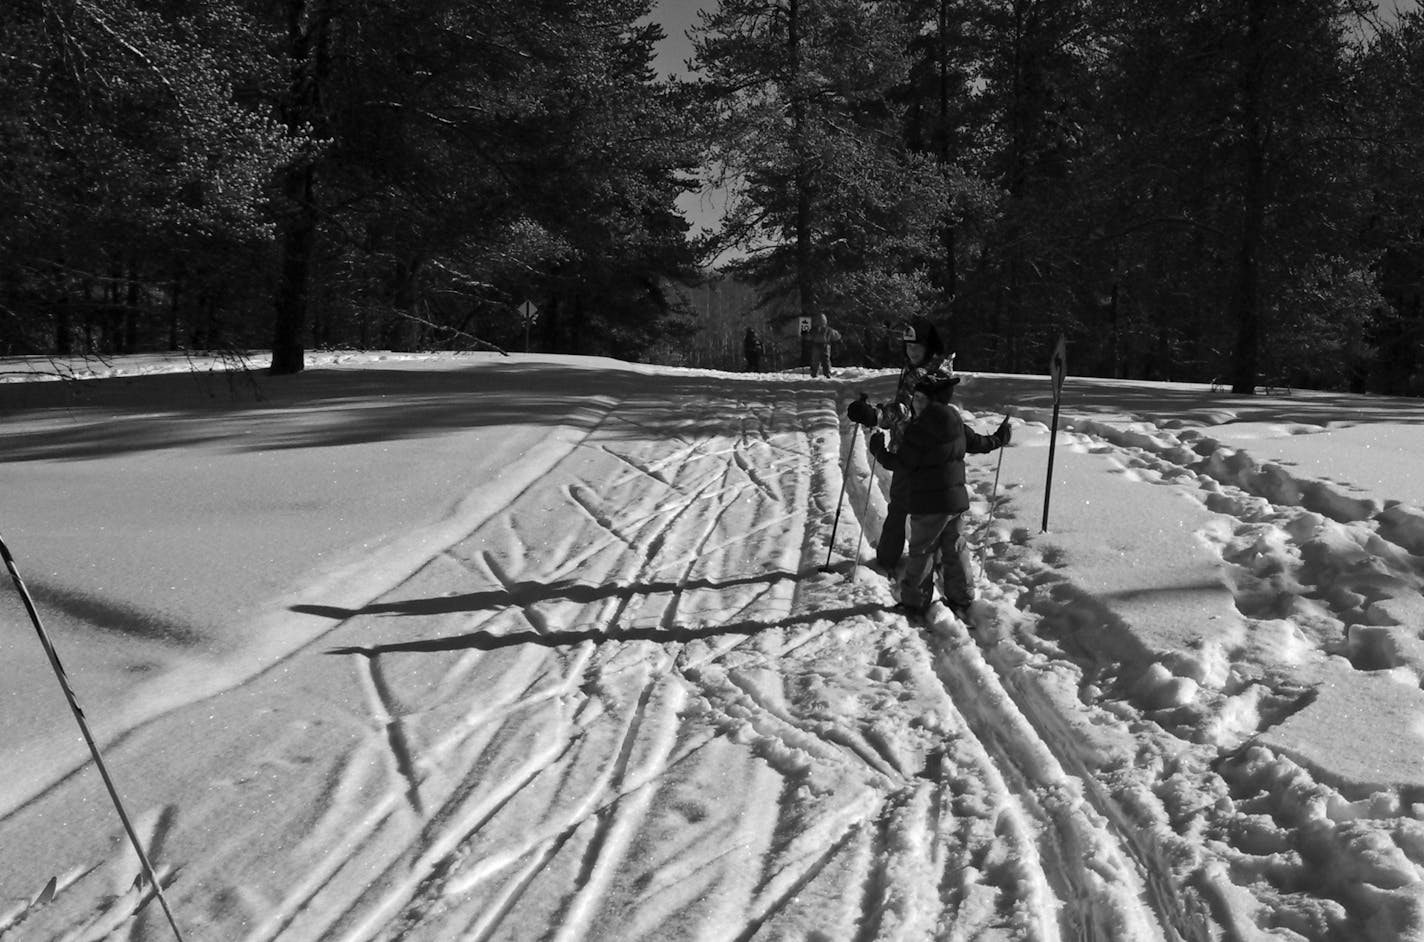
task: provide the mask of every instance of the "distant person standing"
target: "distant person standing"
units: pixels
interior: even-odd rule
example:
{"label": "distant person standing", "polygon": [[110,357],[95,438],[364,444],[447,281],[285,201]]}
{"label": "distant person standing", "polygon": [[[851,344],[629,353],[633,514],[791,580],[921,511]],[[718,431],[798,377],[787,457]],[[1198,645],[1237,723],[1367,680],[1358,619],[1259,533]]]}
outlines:
{"label": "distant person standing", "polygon": [[759,372],[761,368],[761,361],[763,349],[763,345],[754,328],[748,326],[743,343],[743,351],[747,370],[753,372]]}
{"label": "distant person standing", "polygon": [[813,318],[810,334],[811,352],[810,374],[813,378],[818,375],[818,370],[823,372],[826,377],[831,377],[831,346],[841,339],[840,332],[830,327],[826,315],[817,313]]}

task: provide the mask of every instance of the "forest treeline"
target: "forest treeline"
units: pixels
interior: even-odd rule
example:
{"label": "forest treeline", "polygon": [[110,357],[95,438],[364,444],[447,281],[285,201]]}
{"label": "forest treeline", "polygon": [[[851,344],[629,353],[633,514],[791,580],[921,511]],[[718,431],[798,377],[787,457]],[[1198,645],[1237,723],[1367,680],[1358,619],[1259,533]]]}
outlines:
{"label": "forest treeline", "polygon": [[[299,371],[308,346],[522,348],[527,329],[539,349],[643,359],[678,349],[700,326],[671,284],[696,282],[708,258],[735,251],[734,276],[754,283],[772,321],[823,312],[851,331],[925,312],[940,320],[966,368],[1041,371],[1061,333],[1075,373],[1224,382],[1243,393],[1269,383],[1424,395],[1424,17],[1416,10],[1382,19],[1367,0],[722,0],[701,17],[687,74],[663,79],[651,67],[661,31],[649,0],[7,0],[0,17],[0,353],[112,353],[159,349],[272,348],[274,372]],[[730,207],[721,232],[691,232],[675,201],[702,176],[726,188]]]}

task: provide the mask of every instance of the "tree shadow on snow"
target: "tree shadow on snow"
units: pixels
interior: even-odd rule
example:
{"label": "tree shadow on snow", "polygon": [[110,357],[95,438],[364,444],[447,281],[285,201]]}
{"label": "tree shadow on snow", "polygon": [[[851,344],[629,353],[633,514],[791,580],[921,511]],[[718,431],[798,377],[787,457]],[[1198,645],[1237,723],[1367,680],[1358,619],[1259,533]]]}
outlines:
{"label": "tree shadow on snow", "polygon": [[670,581],[630,584],[589,585],[567,581],[557,582],[524,582],[485,591],[427,598],[374,603],[355,609],[332,606],[298,604],[290,607],[290,611],[344,621],[366,615],[427,616],[497,610],[510,607],[527,607],[537,603],[558,600],[587,604],[614,597],[629,599],[635,596],[700,589],[717,590],[741,586],[773,583],[788,579],[797,580],[828,571],[841,571],[850,567],[850,562],[841,562],[827,570],[820,568],[797,571],[769,570],[756,575],[720,581],[707,579],[676,582]]}
{"label": "tree shadow on snow", "polygon": [[334,655],[362,655],[370,657],[390,653],[430,653],[473,649],[487,651],[525,645],[553,648],[572,646],[588,642],[601,643],[646,641],[656,643],[678,642],[683,643],[725,636],[751,636],[770,629],[792,627],[825,620],[835,621],[851,617],[885,611],[889,608],[884,603],[868,603],[832,609],[822,609],[772,621],[745,621],[691,628],[674,626],[662,627],[591,629],[546,632],[524,631],[501,634],[480,631],[440,638],[366,646],[348,646],[329,649],[326,653]]}
{"label": "tree shadow on snow", "polygon": [[[743,428],[744,410],[738,402],[775,400],[791,394],[834,395],[840,388],[747,375],[649,374],[639,370],[539,362],[498,362],[430,369],[313,369],[293,376],[261,377],[262,398],[229,393],[182,373],[85,381],[79,393],[70,390],[74,383],[25,383],[0,385],[0,417],[47,420],[37,429],[14,428],[7,436],[6,461],[88,458],[207,443],[236,452],[246,452],[416,440],[466,430],[506,425],[571,426],[589,431],[601,425],[616,440],[619,426],[604,421],[609,416],[626,424],[629,437],[646,437],[649,432],[701,436],[736,433]],[[798,416],[772,414],[768,421],[794,427]]]}
{"label": "tree shadow on snow", "polygon": [[[317,605],[293,605],[290,611],[345,621],[363,616],[431,616],[526,607],[542,602],[559,600],[587,604],[614,597],[623,598],[694,589],[719,589],[775,582],[848,569],[849,561],[832,566],[793,572],[778,570],[726,581],[702,580],[621,585],[592,586],[572,583],[519,583],[502,589],[439,597],[376,603],[356,609]],[[372,655],[391,652],[428,652],[469,649],[492,650],[527,644],[549,647],[562,647],[588,642],[652,641],[657,642],[686,642],[726,635],[752,635],[763,630],[869,614],[888,609],[883,603],[869,603],[832,609],[821,609],[773,621],[747,621],[693,628],[667,627],[588,629],[549,632],[525,631],[504,634],[481,631],[448,637],[370,646],[350,646],[333,649],[326,653]]]}

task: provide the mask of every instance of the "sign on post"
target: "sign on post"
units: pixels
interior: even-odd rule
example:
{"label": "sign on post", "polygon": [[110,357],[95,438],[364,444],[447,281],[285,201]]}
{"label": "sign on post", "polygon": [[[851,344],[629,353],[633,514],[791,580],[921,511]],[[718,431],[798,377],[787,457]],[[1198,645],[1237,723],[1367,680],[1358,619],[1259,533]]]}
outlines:
{"label": "sign on post", "polygon": [[519,308],[520,313],[525,326],[525,352],[529,352],[530,348],[530,332],[531,326],[535,319],[538,311],[538,307],[530,301],[526,300]]}
{"label": "sign on post", "polygon": [[1053,409],[1047,477],[1045,488],[1045,497],[1041,531],[1048,532],[1048,520],[1057,432],[1060,410],[1062,388],[1066,375],[1066,338],[1060,334],[1050,362],[1050,372],[1053,395]]}

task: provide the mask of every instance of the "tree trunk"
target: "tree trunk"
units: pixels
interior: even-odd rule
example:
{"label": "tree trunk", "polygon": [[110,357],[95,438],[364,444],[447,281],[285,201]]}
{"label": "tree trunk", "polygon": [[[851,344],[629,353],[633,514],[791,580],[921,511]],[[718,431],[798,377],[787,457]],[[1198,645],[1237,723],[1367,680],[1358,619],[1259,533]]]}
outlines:
{"label": "tree trunk", "polygon": [[582,291],[574,297],[572,311],[570,319],[570,339],[569,352],[580,356],[588,352],[583,342],[583,338],[587,329],[587,316]]}
{"label": "tree trunk", "polygon": [[419,333],[416,322],[412,316],[415,312],[418,298],[417,281],[422,263],[421,259],[397,259],[392,277],[390,293],[391,315],[387,318],[384,333],[385,346],[392,350],[408,351],[417,348]]}
{"label": "tree trunk", "polygon": [[101,338],[101,351],[111,355],[123,353],[122,345],[123,323],[125,314],[123,288],[124,282],[122,265],[116,260],[111,258],[108,278],[104,290],[105,303],[99,323]]}
{"label": "tree trunk", "polygon": [[[304,334],[308,311],[308,284],[315,251],[318,211],[315,202],[315,166],[312,157],[303,154],[283,175],[282,187],[285,204],[279,239],[281,261],[276,292],[271,374],[299,373],[304,367]],[[294,135],[301,135],[319,124],[320,88],[327,68],[326,45],[331,13],[328,0],[287,0],[287,12],[291,78],[285,112],[285,122]]]}
{"label": "tree trunk", "polygon": [[127,304],[124,312],[121,345],[121,351],[126,354],[134,354],[138,348],[138,316],[141,294],[137,265],[131,260],[128,265]]}
{"label": "tree trunk", "polygon": [[800,34],[801,25],[799,0],[790,0],[788,15],[788,58],[789,62],[793,144],[793,152],[796,156],[795,181],[797,199],[796,220],[796,274],[801,316],[814,317],[818,307],[818,290],[814,269],[812,168],[807,142],[807,123],[806,106],[800,86],[801,57]]}
{"label": "tree trunk", "polygon": [[66,260],[62,255],[53,265],[50,273],[54,315],[54,345],[55,353],[60,356],[70,356],[73,351],[73,324],[72,303],[66,283],[64,268]]}
{"label": "tree trunk", "polygon": [[[937,153],[940,165],[947,168],[951,161],[949,52],[948,29],[948,0],[941,0],[939,10],[939,64],[939,87],[938,144]],[[941,243],[943,251],[945,306],[951,313],[957,291],[956,230],[952,215],[944,221],[941,233]]]}
{"label": "tree trunk", "polygon": [[310,164],[289,169],[284,176],[283,193],[289,204],[289,214],[283,225],[280,237],[281,259],[277,286],[275,320],[270,373],[276,375],[297,373],[304,369],[304,350],[303,337],[307,312],[308,281],[315,241],[316,220],[314,209],[311,204],[314,180],[314,169]]}
{"label": "tree trunk", "polygon": [[1266,198],[1266,152],[1264,107],[1263,42],[1260,0],[1248,0],[1246,46],[1243,58],[1242,93],[1244,152],[1244,173],[1242,191],[1242,222],[1230,308],[1237,330],[1233,361],[1233,394],[1253,395],[1259,376],[1260,323],[1259,259],[1262,247]]}
{"label": "tree trunk", "polygon": [[[561,290],[551,295],[549,302],[538,314],[538,321],[541,350],[545,352],[556,352],[558,348],[558,334],[561,317],[561,308],[564,295]],[[528,344],[525,351],[528,352]]]}
{"label": "tree trunk", "polygon": [[180,347],[179,331],[180,321],[180,299],[182,291],[183,277],[183,270],[181,264],[175,264],[172,273],[172,285],[169,302],[168,345],[169,352],[177,352]]}
{"label": "tree trunk", "polygon": [[1112,366],[1112,376],[1119,379],[1123,377],[1119,316],[1120,312],[1119,301],[1119,286],[1116,282],[1112,285],[1109,311],[1110,323],[1110,346]]}

